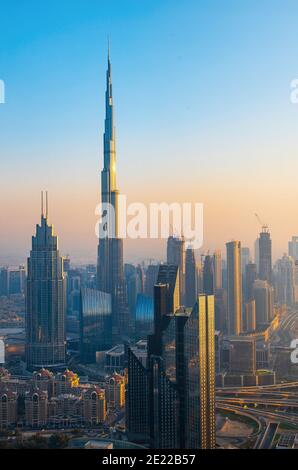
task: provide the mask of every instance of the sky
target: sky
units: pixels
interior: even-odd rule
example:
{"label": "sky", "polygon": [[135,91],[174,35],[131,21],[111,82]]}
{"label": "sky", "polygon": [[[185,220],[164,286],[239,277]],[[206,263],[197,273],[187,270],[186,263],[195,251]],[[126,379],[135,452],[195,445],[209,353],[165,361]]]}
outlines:
{"label": "sky", "polygon": [[[95,262],[97,241],[94,229],[96,221],[95,208],[100,196],[100,172],[103,164],[102,147],[107,37],[110,36],[117,147],[117,176],[119,189],[132,202],[200,202],[204,204],[204,243],[201,251],[225,249],[225,243],[233,238],[252,248],[260,228],[255,213],[270,227],[275,258],[287,251],[287,241],[298,232],[298,105],[290,102],[291,81],[298,77],[298,4],[296,0],[141,0],[50,0],[3,1],[0,6],[0,78],[5,84],[5,104],[0,104],[0,264],[25,262],[30,250],[31,238],[40,217],[40,190],[49,190],[50,218],[59,237],[60,251],[78,263]],[[125,259],[132,262],[165,257],[165,242],[127,240],[125,244]]]}

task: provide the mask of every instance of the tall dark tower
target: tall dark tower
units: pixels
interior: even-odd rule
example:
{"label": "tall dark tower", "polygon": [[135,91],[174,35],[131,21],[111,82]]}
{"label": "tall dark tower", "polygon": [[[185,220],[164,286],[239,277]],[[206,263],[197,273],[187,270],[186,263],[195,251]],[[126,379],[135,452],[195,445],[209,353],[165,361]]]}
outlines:
{"label": "tall dark tower", "polygon": [[128,309],[126,300],[123,263],[123,240],[118,237],[118,192],[116,184],[116,153],[115,138],[114,115],[110,56],[108,53],[108,65],[106,77],[105,112],[105,125],[103,142],[104,154],[104,165],[101,175],[101,200],[103,204],[108,204],[112,210],[104,209],[102,215],[104,220],[101,227],[101,232],[103,236],[99,237],[97,271],[97,277],[98,289],[112,295],[112,339],[113,343],[120,341],[128,335],[130,322]]}
{"label": "tall dark tower", "polygon": [[265,280],[270,283],[272,282],[272,243],[269,231],[267,226],[263,226],[262,231],[259,238],[259,277],[261,280]]}
{"label": "tall dark tower", "polygon": [[203,273],[203,291],[205,295],[213,295],[214,293],[214,259],[211,255],[206,255],[204,262]]}
{"label": "tall dark tower", "polygon": [[28,369],[35,370],[42,367],[51,368],[57,368],[65,366],[65,306],[66,282],[63,270],[63,261],[58,249],[58,239],[54,233],[53,226],[48,224],[48,218],[47,201],[45,214],[43,207],[43,193],[42,195],[41,224],[36,226],[36,235],[32,237],[32,247],[28,261],[28,271],[26,297],[26,359]]}
{"label": "tall dark tower", "polygon": [[196,262],[195,258],[194,249],[189,246],[186,251],[185,275],[185,303],[186,307],[193,307],[196,301]]}

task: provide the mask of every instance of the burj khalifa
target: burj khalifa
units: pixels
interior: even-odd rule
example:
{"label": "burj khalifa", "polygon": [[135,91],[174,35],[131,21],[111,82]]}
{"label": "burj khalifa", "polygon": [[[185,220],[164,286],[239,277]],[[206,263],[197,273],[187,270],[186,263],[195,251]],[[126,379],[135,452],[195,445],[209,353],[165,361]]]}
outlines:
{"label": "burj khalifa", "polygon": [[105,121],[103,142],[104,156],[104,166],[101,172],[101,201],[103,206],[102,221],[103,226],[101,232],[104,236],[100,235],[98,246],[97,277],[98,289],[104,292],[111,294],[112,302],[112,340],[114,344],[125,339],[129,336],[130,322],[129,314],[126,299],[123,264],[123,240],[118,237],[118,190],[116,184],[116,153],[113,98],[110,54],[108,54],[108,66],[106,76],[105,115]]}

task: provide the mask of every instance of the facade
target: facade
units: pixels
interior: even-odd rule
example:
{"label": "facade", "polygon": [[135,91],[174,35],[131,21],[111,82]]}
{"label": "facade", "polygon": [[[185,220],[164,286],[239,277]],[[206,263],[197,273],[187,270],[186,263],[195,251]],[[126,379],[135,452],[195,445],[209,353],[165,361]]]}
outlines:
{"label": "facade", "polygon": [[111,411],[120,410],[124,408],[125,404],[125,377],[117,373],[114,373],[106,379],[105,387],[105,391],[107,403],[108,410]]}
{"label": "facade", "polygon": [[196,299],[196,263],[195,256],[193,248],[189,247],[186,251],[186,255],[185,276],[185,306],[192,308],[195,303]]}
{"label": "facade", "polygon": [[135,335],[137,339],[146,339],[148,335],[153,332],[154,316],[154,311],[153,298],[149,296],[142,294],[138,294],[137,299],[136,305],[135,324]]}
{"label": "facade", "polygon": [[291,242],[290,240],[288,243],[288,255],[293,258],[294,261],[298,261],[298,236],[292,236]]}
{"label": "facade", "polygon": [[242,286],[241,263],[241,243],[238,241],[231,241],[226,244],[227,252],[227,299],[228,321],[228,335],[239,335],[242,330]]}
{"label": "facade", "polygon": [[123,264],[123,240],[118,237],[118,191],[116,183],[116,150],[112,85],[110,56],[108,59],[108,66],[106,80],[105,111],[106,109],[104,137],[103,139],[104,151],[104,165],[101,175],[101,187],[102,219],[99,228],[98,259],[97,264],[97,286],[100,291],[111,294],[112,304],[112,338],[113,344],[117,343],[120,339],[126,338],[130,331],[131,325],[130,317],[126,299],[126,295]]}
{"label": "facade", "polygon": [[246,265],[245,272],[245,301],[248,302],[252,300],[253,298],[253,286],[254,282],[257,278],[257,265],[254,263],[249,263]]}
{"label": "facade", "polygon": [[32,247],[28,261],[28,271],[26,295],[26,354],[27,368],[35,370],[43,367],[52,368],[63,367],[65,363],[65,320],[66,298],[66,283],[63,268],[63,261],[58,249],[58,240],[52,226],[48,224],[47,209],[45,215],[42,208],[41,224],[36,226],[36,235],[32,237]]}
{"label": "facade", "polygon": [[260,233],[259,242],[259,278],[266,281],[270,284],[272,281],[272,243],[268,229],[265,225]]}
{"label": "facade", "polygon": [[81,360],[86,363],[96,363],[96,352],[107,349],[111,346],[112,338],[111,339],[112,319],[112,310],[111,295],[94,289],[82,288],[80,294],[80,352]]}
{"label": "facade", "polygon": [[276,283],[277,299],[280,305],[284,305],[291,306],[294,304],[295,296],[295,266],[294,261],[290,256],[284,255],[281,259],[277,261],[276,268]]}
{"label": "facade", "polygon": [[178,266],[179,272],[179,291],[181,303],[185,302],[184,301],[185,289],[185,241],[183,237],[169,236],[167,243],[167,263]]}
{"label": "facade", "polygon": [[255,331],[257,326],[256,321],[256,302],[253,298],[253,300],[251,300],[245,304],[245,329],[246,331],[251,333]]}
{"label": "facade", "polygon": [[151,448],[167,449],[184,448],[215,448],[215,327],[214,296],[200,295],[192,310],[181,307],[174,312],[169,301],[169,295],[173,298],[175,290],[169,283],[160,283],[155,285],[154,298],[154,333],[148,336],[148,358],[146,367],[136,356],[132,348],[128,347],[128,375],[126,415],[127,428],[130,437],[148,443]]}
{"label": "facade", "polygon": [[1,387],[0,390],[0,430],[8,429],[16,424],[17,420],[17,393],[8,389],[7,387]]}
{"label": "facade", "polygon": [[229,372],[237,374],[249,374],[253,375],[256,371],[256,345],[255,338],[242,336],[243,337],[229,338]]}
{"label": "facade", "polygon": [[221,252],[220,250],[216,250],[214,253],[213,257],[214,259],[214,285],[215,289],[221,289],[222,287],[222,263]]}
{"label": "facade", "polygon": [[127,361],[128,381],[126,395],[126,408],[125,412],[126,422],[126,427],[129,439],[136,442],[140,442],[149,443],[149,371],[146,367],[135,354],[131,347],[127,347]]}
{"label": "facade", "polygon": [[259,327],[262,325],[267,324],[273,319],[274,313],[274,308],[273,289],[267,281],[255,280],[253,287],[253,294],[255,302],[256,320],[256,326]]}
{"label": "facade", "polygon": [[210,256],[211,255],[206,255],[204,260],[203,275],[203,293],[206,295],[213,295],[214,293],[214,257]]}

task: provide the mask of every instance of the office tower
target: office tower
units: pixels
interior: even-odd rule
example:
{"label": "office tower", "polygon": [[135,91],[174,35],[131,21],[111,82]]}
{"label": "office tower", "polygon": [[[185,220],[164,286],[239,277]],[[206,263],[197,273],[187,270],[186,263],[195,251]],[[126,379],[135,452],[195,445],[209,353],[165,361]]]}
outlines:
{"label": "office tower", "polygon": [[216,250],[214,253],[213,257],[214,273],[214,285],[215,289],[221,289],[222,287],[222,265],[221,252],[220,250]]}
{"label": "office tower", "polygon": [[246,269],[245,278],[245,301],[248,302],[253,299],[253,286],[254,282],[257,278],[257,265],[254,263],[248,263],[246,266],[245,271]]}
{"label": "office tower", "polygon": [[19,266],[19,268],[13,268],[9,269],[9,295],[18,294],[24,292],[26,275],[24,266]]}
{"label": "office tower", "polygon": [[135,318],[135,311],[137,295],[138,294],[137,289],[137,284],[136,267],[131,264],[125,264],[124,267],[124,271],[126,290],[128,307],[130,312],[131,318]]}
{"label": "office tower", "polygon": [[245,330],[250,333],[254,332],[256,329],[256,304],[255,299],[251,300],[245,304]]}
{"label": "office tower", "polygon": [[180,237],[169,236],[167,243],[167,263],[177,265],[179,269],[179,285],[180,299],[182,304],[184,303],[185,285],[185,241],[183,237],[179,238]]}
{"label": "office tower", "polygon": [[241,243],[238,241],[231,241],[226,244],[227,252],[227,299],[228,321],[228,335],[239,335],[242,330],[242,287],[241,264]]}
{"label": "office tower", "polygon": [[27,264],[26,309],[26,355],[27,367],[34,370],[44,367],[61,367],[65,365],[65,319],[66,285],[63,269],[63,261],[58,249],[58,239],[54,232],[53,228],[48,222],[48,210],[46,197],[46,211],[43,210],[43,193],[42,195],[41,224],[36,226],[36,235],[32,237],[32,247]]}
{"label": "office tower", "polygon": [[136,339],[146,339],[148,335],[153,333],[154,319],[154,311],[153,298],[149,296],[142,294],[138,294],[137,299],[136,305],[135,322],[135,335]]}
{"label": "office tower", "polygon": [[126,428],[129,440],[135,442],[141,442],[148,443],[150,431],[149,426],[149,371],[135,355],[132,347],[127,347],[127,377],[126,408],[125,412]]}
{"label": "office tower", "polygon": [[206,255],[204,260],[203,273],[203,293],[206,295],[213,295],[214,293],[214,266],[213,262],[214,260],[212,256],[208,255]]}
{"label": "office tower", "polygon": [[231,338],[229,340],[229,350],[230,354],[229,363],[229,370],[231,373],[250,374],[255,374],[256,368],[256,345],[255,338],[242,336],[243,337]]}
{"label": "office tower", "polygon": [[182,381],[186,383],[186,393],[184,399],[183,406],[186,411],[186,448],[214,449],[216,445],[215,399],[215,336],[214,313],[214,296],[199,295],[198,300],[184,326],[184,343],[185,367],[184,369],[186,376]]}
{"label": "office tower", "polygon": [[[175,313],[180,306],[180,281],[179,270],[177,265],[169,264],[161,264],[159,268],[157,279],[157,285],[162,284],[167,285],[168,295],[167,293],[168,301],[167,308],[169,313]],[[153,288],[156,289],[156,286]]]}
{"label": "office tower", "polygon": [[295,267],[294,260],[290,257],[284,254],[282,258],[276,262],[276,281],[277,299],[279,303],[284,305],[291,306],[293,305],[295,297]]}
{"label": "office tower", "polygon": [[298,259],[298,236],[292,236],[291,242],[290,240],[288,243],[288,255],[294,259],[294,261],[297,261]]}
{"label": "office tower", "polygon": [[0,270],[0,296],[7,296],[9,292],[9,282],[8,271],[8,267],[1,267]]}
{"label": "office tower", "polygon": [[80,353],[81,361],[85,363],[96,363],[96,352],[110,348],[112,340],[111,334],[112,316],[112,310],[111,295],[94,289],[82,288],[80,292],[80,315],[79,319],[80,327]]}
{"label": "office tower", "polygon": [[245,277],[246,270],[246,266],[249,262],[250,260],[250,249],[247,247],[242,247],[241,250],[241,267],[242,273]]}
{"label": "office tower", "polygon": [[298,260],[296,261],[294,261],[294,302],[297,303],[298,303]]}
{"label": "office tower", "polygon": [[272,243],[270,238],[270,234],[268,229],[265,225],[260,233],[259,242],[259,278],[266,281],[270,283],[272,282]]}
{"label": "office tower", "polygon": [[150,264],[147,268],[145,273],[145,277],[144,290],[145,295],[150,296],[153,300],[154,292],[154,286],[156,283],[159,269],[159,265],[157,264]]}
{"label": "office tower", "polygon": [[255,280],[253,287],[253,296],[255,301],[256,319],[256,326],[258,327],[262,325],[267,324],[272,320],[273,316],[273,289],[267,281]]}
{"label": "office tower", "polygon": [[196,263],[195,256],[193,248],[188,247],[186,251],[186,255],[185,276],[185,307],[191,307],[195,304],[196,298]]}
{"label": "office tower", "polygon": [[105,111],[106,113],[103,143],[104,149],[104,165],[101,175],[101,203],[108,206],[103,207],[102,219],[100,229],[101,234],[98,245],[97,280],[98,290],[111,294],[112,298],[112,329],[113,343],[116,343],[129,335],[131,326],[130,317],[126,301],[124,276],[123,267],[123,240],[118,237],[118,190],[116,184],[116,158],[115,135],[111,69],[110,58],[108,54],[108,65],[106,79]]}
{"label": "office tower", "polygon": [[257,273],[259,273],[260,263],[259,245],[259,239],[258,237],[255,241],[254,246],[254,261],[257,267]]}
{"label": "office tower", "polygon": [[149,423],[151,448],[215,448],[215,339],[214,316],[214,296],[200,295],[191,312],[181,309],[173,315],[167,312],[167,285],[155,285],[155,330],[148,343],[149,383]]}
{"label": "office tower", "polygon": [[215,292],[215,329],[220,331],[225,334],[227,333],[227,294],[226,289],[220,288],[222,289],[216,289]]}

